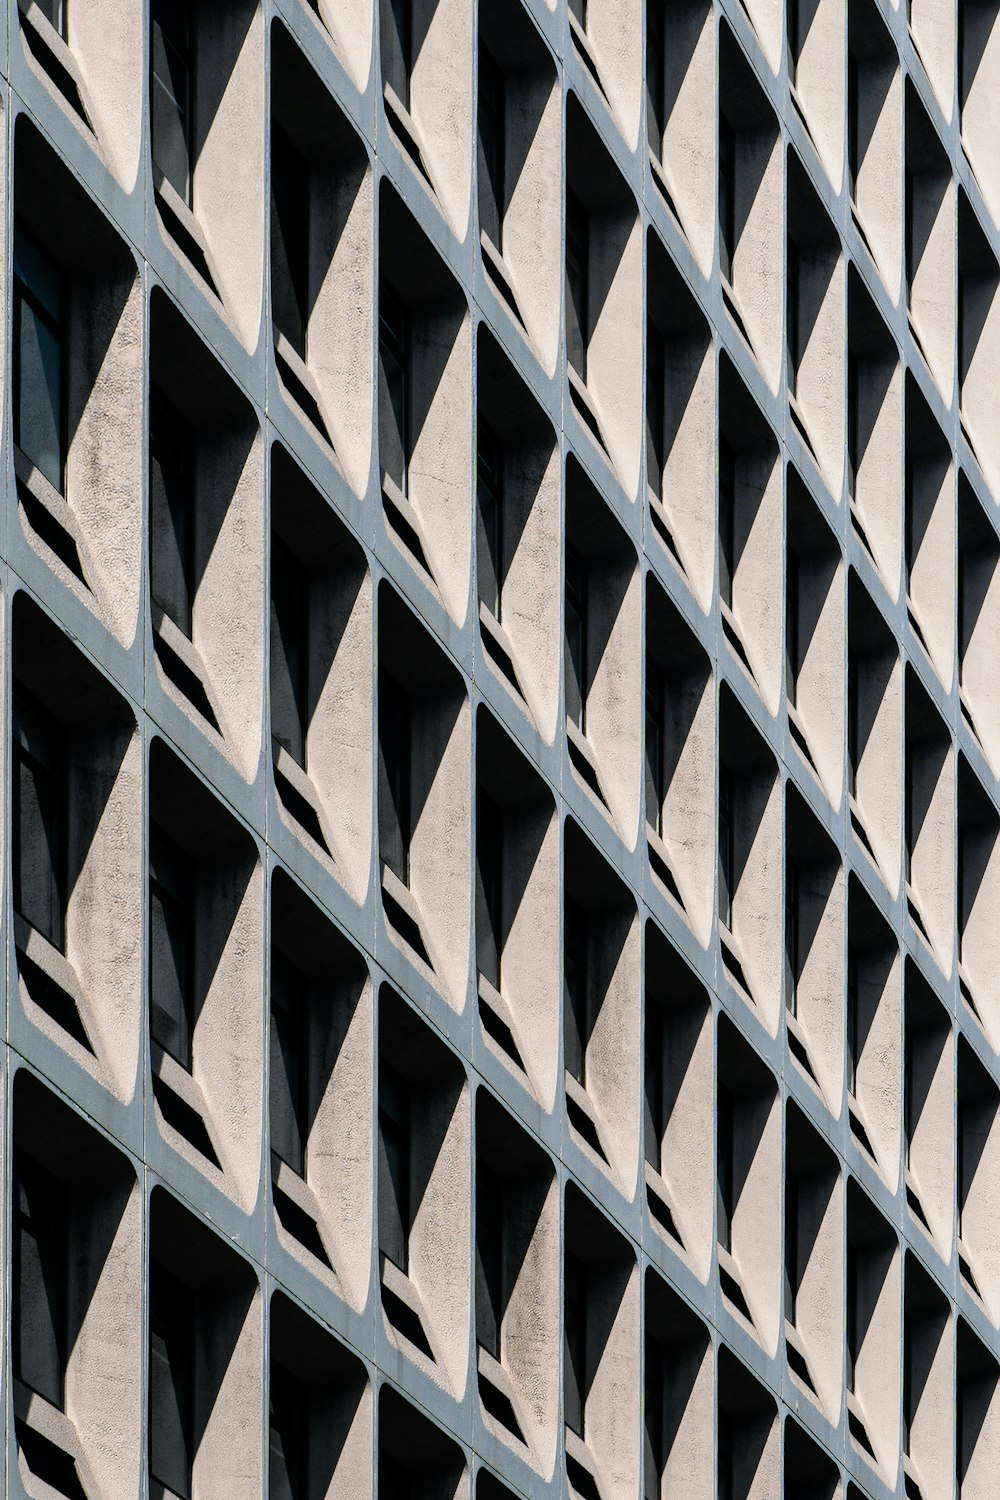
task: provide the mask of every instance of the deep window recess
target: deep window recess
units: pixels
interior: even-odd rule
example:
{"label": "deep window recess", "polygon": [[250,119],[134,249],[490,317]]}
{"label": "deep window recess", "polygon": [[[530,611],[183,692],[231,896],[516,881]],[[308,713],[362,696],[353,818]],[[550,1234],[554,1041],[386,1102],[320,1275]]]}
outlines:
{"label": "deep window recess", "polygon": [[732,925],[732,901],[734,894],[735,874],[733,824],[733,775],[726,766],[720,764],[719,777],[718,845],[718,892],[719,920],[729,929]]}
{"label": "deep window recess", "polygon": [[480,415],[478,422],[477,451],[477,562],[479,599],[499,622],[501,618],[502,574],[503,564],[502,450],[493,432]]}
{"label": "deep window recess", "polygon": [[13,698],[13,895],[15,911],[58,950],[63,951],[65,941],[66,857],[68,811],[64,735],[39,706],[18,689]]}
{"label": "deep window recess", "polygon": [[305,1500],[311,1493],[309,1455],[309,1416],[310,1396],[308,1388],[281,1366],[272,1363],[269,1381],[269,1475],[268,1492],[269,1500]]}
{"label": "deep window recess", "polygon": [[59,35],[65,40],[68,35],[68,0],[34,0],[34,2],[50,22]]}
{"label": "deep window recess", "polygon": [[571,897],[566,896],[564,916],[564,1034],[565,1065],[567,1072],[581,1084],[586,1084],[586,1049],[588,1038],[588,927],[586,913]]}
{"label": "deep window recess", "polygon": [[568,361],[582,381],[586,382],[587,373],[589,249],[589,229],[586,211],[578,199],[571,193],[566,194],[566,332]]}
{"label": "deep window recess", "polygon": [[477,1164],[476,1223],[476,1341],[495,1358],[499,1360],[501,1345],[503,1239],[504,1200],[502,1179],[480,1160]]}
{"label": "deep window recess", "polygon": [[785,975],[786,1007],[792,1016],[797,1015],[797,989],[801,959],[800,947],[801,929],[800,894],[800,867],[789,857],[786,861],[785,882]]}
{"label": "deep window recess", "polygon": [[271,135],[271,285],[273,323],[300,356],[305,359],[309,306],[309,246],[310,238],[309,165],[278,124],[273,124]]}
{"label": "deep window recess", "polygon": [[154,165],[187,205],[192,199],[192,155],[194,68],[193,22],[188,0],[152,0],[151,115],[152,157]]}
{"label": "deep window recess", "polygon": [[15,1151],[13,1170],[13,1232],[14,1236],[12,1357],[14,1376],[57,1408],[63,1407],[65,1368],[67,1353],[67,1278],[69,1265],[68,1226],[65,1215],[66,1187],[22,1154]]}
{"label": "deep window recess", "polygon": [[648,0],[646,20],[646,80],[648,145],[658,160],[661,156],[665,123],[666,83],[665,10],[663,0]]}
{"label": "deep window recess", "polygon": [[407,696],[386,672],[379,674],[379,854],[381,859],[404,884],[409,883],[409,855],[411,828],[411,739],[410,706]]}
{"label": "deep window recess", "polygon": [[276,538],[272,541],[271,564],[271,649],[270,664],[272,737],[304,769],[306,764],[306,737],[308,706],[308,615],[309,587],[306,572],[288,548]]}
{"label": "deep window recess", "polygon": [[718,200],[719,228],[719,257],[721,274],[731,283],[733,271],[733,258],[735,251],[735,185],[736,141],[733,127],[725,115],[720,112],[719,119]]}
{"label": "deep window recess", "polygon": [[380,292],[379,315],[379,444],[381,468],[404,494],[407,489],[407,471],[409,452],[408,411],[408,333],[406,312],[384,285]]}
{"label": "deep window recess", "polygon": [[476,918],[477,961],[479,971],[496,989],[500,990],[503,933],[502,926],[503,852],[503,823],[500,809],[484,789],[478,788],[476,805],[476,853],[477,865]]}
{"label": "deep window recess", "polygon": [[719,506],[719,589],[721,601],[731,609],[733,600],[733,583],[735,568],[735,454],[729,444],[720,437],[719,444],[718,502]]}
{"label": "deep window recess", "polygon": [[663,337],[654,323],[647,321],[647,388],[646,397],[647,479],[649,487],[658,499],[663,499],[663,474],[665,459],[666,373],[666,349]]}
{"label": "deep window recess", "polygon": [[587,610],[587,568],[582,556],[575,548],[567,543],[566,554],[565,618],[566,653],[565,674],[566,709],[567,717],[585,734],[586,728],[587,663],[586,658]]}
{"label": "deep window recess", "polygon": [[504,176],[506,108],[504,75],[487,47],[480,41],[479,54],[478,102],[479,200],[480,227],[498,250],[502,251],[503,221],[505,209],[505,185]]}
{"label": "deep window recess", "polygon": [[583,1437],[586,1386],[587,1330],[587,1274],[585,1265],[573,1255],[567,1251],[564,1266],[564,1409],[566,1425]]}
{"label": "deep window recess", "polygon": [[646,818],[659,836],[663,831],[664,709],[664,682],[662,672],[651,662],[647,662],[646,675],[645,710]]}
{"label": "deep window recess", "polygon": [[402,104],[408,109],[410,105],[410,76],[412,65],[412,0],[382,0],[380,12],[382,43],[382,64],[384,81],[389,84]]}
{"label": "deep window recess", "polygon": [[644,1086],[644,1132],[645,1158],[657,1171],[661,1168],[661,1145],[665,1120],[664,1075],[664,1019],[661,1005],[651,998],[647,1000],[645,1021]]}
{"label": "deep window recess", "polygon": [[308,1120],[308,1012],[304,978],[282,954],[274,951],[271,961],[270,1052],[270,1126],[272,1154],[285,1163],[300,1177],[304,1177]]}
{"label": "deep window recess", "polygon": [[150,1477],[179,1500],[190,1500],[191,1492],[194,1429],[193,1416],[195,1337],[193,1294],[155,1261],[150,1267],[149,1448]]}
{"label": "deep window recess", "polygon": [[193,970],[195,927],[194,874],[189,859],[159,828],[151,829],[150,850],[150,1024],[152,1039],[189,1072],[192,1064],[193,1001]]}
{"label": "deep window recess", "polygon": [[22,452],[60,494],[64,491],[66,438],[65,419],[66,339],[63,280],[57,266],[32,236],[19,225],[15,227],[13,259],[14,283],[14,381],[13,404],[14,440]]}
{"label": "deep window recess", "polygon": [[379,1250],[402,1271],[407,1271],[410,1210],[410,1159],[411,1113],[409,1090],[405,1080],[394,1070],[383,1063],[379,1077],[379,1137],[378,1182]]}
{"label": "deep window recess", "polygon": [[192,600],[194,577],[194,522],[192,502],[194,477],[194,446],[190,430],[166,399],[154,389],[150,402],[150,584],[152,599],[184,635],[190,638],[192,629]]}
{"label": "deep window recess", "polygon": [[717,1091],[717,1217],[718,1221],[717,1236],[719,1244],[727,1251],[731,1251],[731,1223],[734,1206],[733,1153],[733,1135],[734,1123],[733,1100],[729,1091],[720,1084]]}

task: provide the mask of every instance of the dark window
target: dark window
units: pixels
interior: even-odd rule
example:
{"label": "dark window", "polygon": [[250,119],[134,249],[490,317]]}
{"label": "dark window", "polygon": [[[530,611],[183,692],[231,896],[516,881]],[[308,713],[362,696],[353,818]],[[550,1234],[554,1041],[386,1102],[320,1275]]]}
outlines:
{"label": "dark window", "polygon": [[735,535],[735,453],[725,439],[720,436],[718,460],[719,548],[719,588],[721,601],[731,608],[733,599],[733,585],[736,562]]}
{"label": "dark window", "polygon": [[801,1279],[800,1248],[800,1189],[798,1175],[789,1169],[786,1173],[785,1192],[785,1316],[792,1325],[796,1324],[797,1297]]}
{"label": "dark window", "polygon": [[271,957],[270,1006],[270,1136],[272,1153],[301,1177],[305,1175],[305,1157],[308,1128],[308,1001],[306,993],[307,982],[302,975],[283,955],[274,950]]}
{"label": "dark window", "polygon": [[63,950],[67,871],[66,858],[68,801],[64,750],[65,732],[56,726],[43,710],[18,689],[13,696],[13,765],[13,875],[15,911],[58,950]]}
{"label": "dark window", "polygon": [[911,167],[907,164],[904,169],[904,269],[908,307],[911,301],[913,277],[916,269],[915,263],[914,228],[914,175]]}
{"label": "dark window", "polygon": [[586,31],[587,13],[587,6],[588,0],[568,0],[568,7],[570,14],[578,20],[582,28]]}
{"label": "dark window", "polygon": [[269,1500],[306,1500],[311,1492],[309,1467],[309,1389],[283,1367],[272,1363],[269,1382]]}
{"label": "dark window", "polygon": [[193,1404],[195,1333],[192,1292],[178,1282],[165,1268],[153,1261],[150,1277],[149,1452],[150,1476],[173,1495],[188,1500],[191,1494],[193,1451]]}
{"label": "dark window", "polygon": [[795,241],[789,238],[787,242],[786,287],[786,331],[787,353],[787,378],[789,393],[795,395],[797,387],[797,376],[802,354],[801,343],[801,266],[800,253]]}
{"label": "dark window", "polygon": [[735,1205],[733,1200],[734,1192],[733,1158],[734,1138],[734,1112],[733,1099],[728,1089],[719,1083],[717,1089],[717,1197],[718,1243],[727,1251],[731,1250],[732,1215]]}
{"label": "dark window", "polygon": [[18,225],[14,234],[14,387],[13,402],[14,442],[57,491],[63,493],[66,439],[65,424],[66,335],[63,282],[59,269],[34,238]]}
{"label": "dark window", "polygon": [[191,204],[194,64],[192,15],[187,0],[152,0],[151,115],[152,157],[154,164],[186,204]]}
{"label": "dark window", "polygon": [[35,3],[62,38],[66,39],[68,32],[68,0],[35,0]]}
{"label": "dark window", "polygon": [[65,1214],[66,1188],[20,1152],[15,1152],[13,1168],[13,1226],[14,1242],[12,1332],[13,1375],[60,1410],[63,1406],[67,1335],[66,1293],[69,1262],[68,1227]]}
{"label": "dark window", "polygon": [[785,872],[785,993],[786,1007],[793,1016],[797,1015],[797,986],[800,974],[801,956],[800,869],[794,859],[787,857]]}
{"label": "dark window", "polygon": [[566,1424],[582,1438],[584,1427],[584,1413],[587,1385],[587,1271],[585,1265],[567,1250],[564,1266],[564,1411]]}
{"label": "dark window", "polygon": [[800,0],[787,0],[786,11],[786,19],[788,43],[788,62],[790,79],[793,85],[797,82],[797,71],[798,63],[804,38],[801,31],[801,24],[802,20]]}
{"label": "dark window", "polygon": [[663,828],[664,766],[664,717],[665,689],[663,675],[653,662],[647,660],[645,702],[646,818],[657,834],[662,836]]}
{"label": "dark window", "polygon": [[189,858],[155,825],[150,834],[150,1024],[152,1040],[172,1056],[183,1068],[190,1070],[192,1061],[193,1000],[193,972],[195,925],[194,873]]}
{"label": "dark window", "polygon": [[848,126],[848,186],[852,200],[856,198],[857,190],[857,177],[861,164],[859,120],[860,104],[860,66],[857,58],[853,51],[849,50],[848,59],[847,122]]}
{"label": "dark window", "polygon": [[718,1413],[718,1500],[734,1500],[734,1446],[733,1419],[730,1412],[720,1406]]}
{"label": "dark window", "polygon": [[500,989],[503,934],[502,892],[503,888],[503,820],[499,807],[485,791],[480,787],[477,792],[476,817],[476,859],[477,863],[476,914],[477,965],[479,971],[496,989]]}
{"label": "dark window", "polygon": [[648,0],[646,18],[646,79],[648,144],[657,159],[661,158],[665,125],[665,29],[664,0]]}
{"label": "dark window", "polygon": [[408,335],[407,318],[403,308],[383,284],[380,290],[379,317],[379,438],[381,467],[402,492],[406,493],[409,450]]}
{"label": "dark window", "polygon": [[859,1059],[860,1032],[859,1027],[859,1009],[860,957],[856,949],[849,945],[847,966],[846,1027],[846,1064],[847,1076],[846,1083],[848,1094],[855,1097],[857,1090],[857,1070]]}
{"label": "dark window", "polygon": [[847,440],[848,482],[851,496],[855,496],[858,467],[862,456],[859,448],[860,434],[860,377],[859,360],[857,354],[849,349],[848,354],[847,383]]}
{"label": "dark window", "polygon": [[903,1434],[903,1453],[910,1455],[912,1430],[915,1414],[918,1387],[915,1378],[917,1363],[916,1356],[914,1319],[904,1312],[903,1337],[903,1396],[902,1400]]}
{"label": "dark window", "polygon": [[785,634],[786,658],[786,689],[788,704],[795,706],[797,699],[797,683],[801,665],[800,638],[800,567],[798,555],[789,547],[786,554],[786,611]]}
{"label": "dark window", "polygon": [[308,164],[283,130],[275,122],[271,134],[271,275],[272,319],[279,332],[284,335],[300,357],[305,358],[309,311],[310,212]]}
{"label": "dark window", "polygon": [[476,1170],[476,1330],[477,1342],[495,1358],[500,1359],[503,1306],[503,1249],[504,1193],[502,1179],[479,1159]]}
{"label": "dark window", "polygon": [[477,561],[479,598],[497,620],[501,620],[501,608],[503,573],[503,513],[502,486],[503,456],[501,447],[492,431],[480,415],[478,421],[477,444]]}
{"label": "dark window", "polygon": [[905,587],[908,598],[911,587],[911,578],[918,548],[918,534],[916,525],[915,502],[915,466],[912,456],[907,452],[904,463],[904,551]]}
{"label": "dark window", "polygon": [[586,732],[587,662],[587,567],[580,553],[571,545],[566,545],[565,626],[566,644],[565,675],[566,709],[567,716],[582,732]]}
{"label": "dark window", "polygon": [[381,1064],[379,1080],[378,1234],[379,1250],[402,1271],[407,1271],[410,1219],[410,1162],[411,1110],[408,1086],[402,1077],[386,1064]]}
{"label": "dark window", "polygon": [[308,717],[308,632],[309,588],[307,573],[292,552],[276,537],[272,539],[271,570],[270,700],[272,737],[303,769],[306,764],[306,736]]}
{"label": "dark window", "polygon": [[667,1353],[647,1331],[645,1342],[644,1445],[644,1500],[660,1500],[660,1481],[665,1459],[665,1384],[664,1365]]}
{"label": "dark window", "polygon": [[856,796],[856,782],[861,753],[859,707],[860,709],[860,659],[856,651],[848,646],[848,695],[847,710],[848,766],[849,792],[852,796]]}
{"label": "dark window", "polygon": [[860,1350],[860,1325],[859,1310],[860,1294],[859,1271],[859,1258],[857,1246],[849,1239],[846,1248],[846,1384],[848,1391],[854,1392],[855,1386],[855,1373],[857,1360]]}
{"label": "dark window", "polygon": [[192,627],[192,606],[194,590],[194,445],[191,430],[166,399],[154,389],[150,401],[150,586],[153,600],[180,631],[190,638]]}
{"label": "dark window", "polygon": [[663,474],[665,459],[666,356],[664,337],[652,321],[647,321],[647,376],[646,399],[647,477],[649,487],[659,500],[663,498]]}
{"label": "dark window", "polygon": [[404,884],[408,884],[411,825],[411,728],[409,699],[393,679],[383,670],[378,678],[379,708],[379,853],[381,859]]}
{"label": "dark window", "polygon": [[913,850],[916,830],[915,813],[915,765],[916,755],[912,744],[907,741],[904,751],[904,872],[906,881],[910,882]]}
{"label": "dark window", "polygon": [[724,114],[720,113],[719,118],[718,205],[719,221],[719,249],[720,269],[724,277],[731,282],[735,249],[735,190],[736,142],[734,129]]}
{"label": "dark window", "polygon": [[664,1017],[660,1004],[651,998],[647,1000],[645,1018],[644,1090],[644,1122],[645,1158],[657,1171],[661,1168],[661,1146],[665,1124],[664,1071],[665,1062],[664,1047]]}
{"label": "dark window", "polygon": [[589,940],[587,916],[577,902],[567,895],[564,912],[564,956],[563,960],[564,994],[564,1046],[566,1070],[581,1084],[586,1082],[586,1047],[589,1036],[588,1011],[589,968],[588,953]]}
{"label": "dark window", "polygon": [[382,45],[382,65],[384,82],[390,85],[401,103],[408,109],[410,104],[410,76],[412,65],[412,0],[381,0],[380,13]]}
{"label": "dark window", "polygon": [[718,886],[719,920],[728,928],[732,928],[732,902],[735,892],[735,864],[733,814],[733,775],[725,765],[720,764],[719,775],[718,850]]}
{"label": "dark window", "polygon": [[585,383],[587,376],[589,249],[589,227],[586,211],[573,193],[567,191],[566,202],[566,322],[567,356],[570,365]]}
{"label": "dark window", "polygon": [[505,209],[505,78],[485,43],[479,43],[478,153],[480,227],[498,250],[502,250],[503,221]]}

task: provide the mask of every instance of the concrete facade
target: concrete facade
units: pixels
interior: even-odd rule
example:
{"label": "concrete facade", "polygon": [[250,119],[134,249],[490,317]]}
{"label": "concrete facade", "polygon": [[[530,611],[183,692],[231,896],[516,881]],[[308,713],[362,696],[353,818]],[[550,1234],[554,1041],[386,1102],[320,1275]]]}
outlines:
{"label": "concrete facade", "polygon": [[1000,1470],[1000,522],[1000,106],[1000,10],[994,0],[746,0],[6,0],[0,30],[4,468],[0,531],[5,1024],[2,1111],[4,1492],[13,1500],[352,1500],[993,1499]]}

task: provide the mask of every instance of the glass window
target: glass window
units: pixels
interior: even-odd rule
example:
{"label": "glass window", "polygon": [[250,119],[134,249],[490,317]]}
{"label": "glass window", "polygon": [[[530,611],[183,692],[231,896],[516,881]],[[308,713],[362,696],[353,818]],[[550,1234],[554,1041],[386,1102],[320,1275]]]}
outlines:
{"label": "glass window", "polygon": [[644,1500],[660,1500],[660,1482],[665,1456],[665,1374],[664,1369],[667,1353],[647,1330],[645,1342],[645,1388],[643,1408],[644,1414]]}
{"label": "glass window", "polygon": [[61,37],[66,39],[68,35],[68,0],[34,0],[35,5],[40,9]]}
{"label": "glass window", "polygon": [[68,1263],[68,1227],[65,1216],[66,1188],[20,1152],[15,1152],[13,1178],[13,1228],[14,1242],[12,1331],[14,1376],[57,1408],[63,1407],[65,1364],[67,1352],[66,1300]]}
{"label": "glass window", "polygon": [[479,598],[497,620],[501,620],[501,599],[503,568],[502,450],[493,432],[480,415],[477,425],[477,562]]}
{"label": "glass window", "polygon": [[731,1222],[735,1205],[733,1199],[734,1188],[733,1175],[733,1140],[734,1120],[733,1100],[729,1090],[719,1083],[717,1089],[717,1229],[719,1244],[727,1251],[731,1251]]}
{"label": "glass window", "polygon": [[194,61],[192,16],[187,0],[152,0],[151,114],[152,157],[154,165],[187,205],[192,201],[192,156]]}
{"label": "glass window", "polygon": [[153,1261],[150,1272],[149,1445],[149,1464],[151,1478],[180,1500],[190,1500],[193,1451],[194,1320],[191,1290],[181,1284],[164,1268]]}
{"label": "glass window", "polygon": [[566,194],[566,324],[567,356],[570,365],[585,383],[587,376],[589,248],[589,229],[587,215],[581,203],[570,191]]}
{"label": "glass window", "polygon": [[409,883],[411,748],[410,707],[408,697],[385,671],[379,673],[379,854],[381,859],[405,885]]}
{"label": "glass window", "polygon": [[719,775],[718,850],[718,890],[719,920],[728,928],[732,928],[732,900],[735,893],[735,877],[733,811],[733,784],[732,775],[728,768],[720,764]]}
{"label": "glass window", "polygon": [[503,935],[502,891],[503,887],[503,820],[499,807],[483,788],[478,788],[476,804],[476,930],[478,970],[496,989],[500,990]]}
{"label": "glass window", "polygon": [[302,1178],[305,1174],[306,1142],[309,1128],[308,1109],[308,1024],[307,981],[282,954],[274,950],[271,959],[270,1028],[270,1132],[272,1153]]}
{"label": "glass window", "polygon": [[719,256],[722,275],[731,283],[733,275],[733,258],[735,251],[735,189],[736,143],[734,129],[726,117],[720,113],[719,118],[718,204],[719,222]]}
{"label": "glass window", "polygon": [[270,683],[272,736],[302,768],[306,766],[306,735],[309,709],[308,696],[308,620],[309,590],[308,577],[298,560],[277,537],[273,537],[271,555],[271,600]]}
{"label": "glass window", "polygon": [[310,313],[309,290],[310,204],[308,163],[276,122],[271,131],[271,290],[273,323],[301,358],[305,359],[308,318]]}
{"label": "glass window", "polygon": [[567,1250],[564,1264],[564,1410],[566,1424],[582,1438],[584,1427],[584,1410],[586,1394],[587,1328],[587,1274],[585,1265]]}
{"label": "glass window", "polygon": [[785,625],[786,663],[786,691],[788,704],[795,706],[797,694],[797,679],[801,669],[800,624],[801,599],[800,594],[800,567],[798,555],[789,547],[786,554],[786,621]]}
{"label": "glass window", "polygon": [[380,1068],[379,1081],[378,1231],[380,1251],[402,1271],[407,1271],[410,1218],[410,1135],[411,1129],[409,1092],[406,1082],[394,1069],[383,1063]]}
{"label": "glass window", "polygon": [[646,818],[657,834],[662,836],[663,828],[664,707],[665,689],[662,673],[652,661],[647,660],[645,702]]}
{"label": "glass window", "polygon": [[405,311],[384,285],[380,288],[379,309],[379,446],[381,467],[403,493],[407,491],[407,470],[409,454],[408,370],[408,331]]}
{"label": "glass window", "polygon": [[384,82],[391,86],[400,102],[408,109],[410,105],[410,74],[412,66],[412,0],[381,0],[380,12],[381,30],[382,65]]}
{"label": "glass window", "polygon": [[64,489],[65,443],[65,353],[66,339],[64,297],[61,274],[50,257],[27,231],[17,224],[14,235],[14,387],[13,400],[14,440],[25,456],[61,494]]}
{"label": "glass window", "polygon": [[648,0],[646,16],[646,85],[648,146],[657,159],[661,158],[665,125],[665,22],[663,0]]}
{"label": "glass window", "polygon": [[588,1012],[589,965],[588,960],[588,925],[586,913],[568,894],[565,901],[563,942],[564,946],[563,970],[564,976],[564,1036],[565,1068],[570,1075],[583,1085],[586,1080],[586,1048],[589,1037]]}
{"label": "glass window", "polygon": [[187,856],[158,828],[153,826],[150,837],[150,1024],[152,1040],[189,1071],[192,1063],[193,987],[193,969],[195,933],[194,872]]}
{"label": "glass window", "polygon": [[575,548],[567,543],[566,554],[565,624],[566,643],[565,670],[566,715],[585,734],[586,728],[587,663],[586,658],[587,610],[587,571],[585,562]]}
{"label": "glass window", "polygon": [[41,708],[18,689],[14,693],[13,716],[13,875],[15,912],[61,952],[64,946],[64,912],[67,880],[66,855],[68,802],[64,752],[65,731],[58,727]]}
{"label": "glass window", "polygon": [[797,1015],[797,989],[801,968],[801,950],[800,872],[798,864],[790,857],[786,859],[785,882],[785,987],[786,1007],[793,1016]]}
{"label": "glass window", "polygon": [[659,1003],[651,998],[646,1003],[645,1024],[644,1084],[644,1121],[645,1159],[659,1172],[661,1162],[661,1145],[665,1124],[664,1073],[665,1064],[663,1011]]}
{"label": "glass window", "polygon": [[480,227],[498,250],[502,250],[503,219],[505,207],[504,171],[505,163],[505,84],[504,75],[486,46],[481,41],[479,49],[478,154]]}
{"label": "glass window", "polygon": [[802,354],[801,343],[801,261],[799,248],[790,237],[787,241],[786,266],[786,331],[787,353],[787,380],[790,394],[795,395],[797,388],[797,377]]}
{"label": "glass window", "polygon": [[476,1169],[476,1341],[495,1358],[500,1359],[503,1285],[502,1271],[503,1257],[504,1188],[502,1179],[479,1158]]}
{"label": "glass window", "polygon": [[309,1456],[310,1452],[309,1433],[310,1393],[308,1387],[281,1366],[272,1362],[269,1381],[269,1473],[268,1500],[305,1500],[311,1493]]}
{"label": "glass window", "polygon": [[646,401],[647,482],[657,499],[662,499],[665,456],[666,361],[665,340],[656,325],[650,320],[647,324],[647,376]]}
{"label": "glass window", "polygon": [[718,486],[719,496],[719,587],[721,601],[731,608],[733,599],[733,585],[736,562],[735,547],[735,455],[729,444],[720,435],[718,460],[719,466]]}
{"label": "glass window", "polygon": [[150,401],[150,587],[153,600],[180,631],[190,639],[192,628],[192,605],[194,593],[194,443],[190,429],[162,394],[154,389]]}

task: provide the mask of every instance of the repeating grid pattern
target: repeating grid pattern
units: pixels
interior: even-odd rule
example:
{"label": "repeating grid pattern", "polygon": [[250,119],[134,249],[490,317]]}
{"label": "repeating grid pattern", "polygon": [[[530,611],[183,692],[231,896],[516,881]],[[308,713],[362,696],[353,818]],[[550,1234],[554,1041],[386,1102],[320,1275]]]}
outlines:
{"label": "repeating grid pattern", "polygon": [[11,423],[2,534],[7,986],[4,1110],[6,1483],[9,1496],[532,1497],[989,1496],[1000,1461],[1000,1012],[995,911],[1000,890],[996,371],[1000,368],[1000,16],[993,2],[787,0],[552,0],[174,0],[10,0],[0,51],[7,212],[5,410]]}

